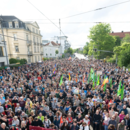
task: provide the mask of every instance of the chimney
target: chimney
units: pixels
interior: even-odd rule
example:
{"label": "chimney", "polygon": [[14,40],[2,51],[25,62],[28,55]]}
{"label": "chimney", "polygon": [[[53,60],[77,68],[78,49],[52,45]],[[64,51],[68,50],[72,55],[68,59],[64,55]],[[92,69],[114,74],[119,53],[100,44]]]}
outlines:
{"label": "chimney", "polygon": [[123,34],[123,31],[122,32]]}
{"label": "chimney", "polygon": [[112,33],[114,33],[113,30]]}

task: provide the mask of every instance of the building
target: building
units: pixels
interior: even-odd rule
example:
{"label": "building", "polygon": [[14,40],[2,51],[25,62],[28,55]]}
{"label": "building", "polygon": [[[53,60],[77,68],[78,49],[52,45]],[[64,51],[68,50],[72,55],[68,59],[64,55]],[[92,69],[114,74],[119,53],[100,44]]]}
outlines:
{"label": "building", "polygon": [[71,46],[67,39],[69,37],[65,36],[56,36],[50,39],[56,43],[60,43],[62,47],[62,51],[61,49],[62,54],[63,54],[65,50],[71,47]]}
{"label": "building", "polygon": [[0,67],[4,66],[9,64],[8,57],[6,44],[4,44],[4,42],[2,40],[2,36],[0,34]]}
{"label": "building", "polygon": [[128,34],[130,35],[130,32],[125,32],[121,31],[123,32],[114,32],[110,33],[110,35],[115,36],[119,36],[121,40],[122,39],[123,39],[127,33]]}
{"label": "building", "polygon": [[2,20],[3,25],[0,25],[0,34],[2,34],[1,30],[1,26],[3,26],[4,33],[5,37],[5,40],[7,44],[7,48],[8,54],[9,59],[12,58],[22,59],[23,58],[27,59],[28,63],[36,62],[41,60],[43,56],[43,52],[42,35],[40,33],[39,27],[37,23],[35,22],[24,22],[17,18],[18,17],[12,16],[0,16]]}
{"label": "building", "polygon": [[[56,43],[53,41],[49,41],[46,45],[45,43],[43,48],[44,56],[44,57],[49,58],[54,58],[62,56],[61,49],[61,45],[57,43]],[[58,54],[56,54],[56,50],[58,50]]]}

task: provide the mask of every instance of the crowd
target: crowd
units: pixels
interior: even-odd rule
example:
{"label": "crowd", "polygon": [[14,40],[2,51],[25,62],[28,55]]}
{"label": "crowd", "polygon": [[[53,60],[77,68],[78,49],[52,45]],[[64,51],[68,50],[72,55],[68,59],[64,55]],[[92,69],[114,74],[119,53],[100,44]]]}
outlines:
{"label": "crowd", "polygon": [[[94,60],[86,61],[88,60],[70,59],[72,60],[64,59],[58,60],[46,61],[42,63],[24,65],[20,67],[6,70],[4,69],[0,71],[0,130],[29,130],[29,126],[34,126],[59,130],[130,130],[130,73],[122,68],[118,67],[114,64],[106,63],[98,60]],[[124,84],[124,94],[123,99],[117,93],[120,82],[122,87]],[[99,82],[97,86],[97,77],[93,82],[90,76],[92,75],[91,70],[93,68],[95,75],[99,76]],[[109,80],[106,84],[105,92],[102,86],[103,82],[106,75]],[[112,86],[110,83],[110,79],[112,79]]]}

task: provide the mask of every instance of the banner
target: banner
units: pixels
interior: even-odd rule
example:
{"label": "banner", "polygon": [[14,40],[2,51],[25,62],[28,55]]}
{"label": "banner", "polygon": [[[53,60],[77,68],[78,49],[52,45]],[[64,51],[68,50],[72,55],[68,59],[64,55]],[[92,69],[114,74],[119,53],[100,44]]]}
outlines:
{"label": "banner", "polygon": [[45,128],[41,127],[33,126],[29,126],[29,130],[56,130],[54,129]]}

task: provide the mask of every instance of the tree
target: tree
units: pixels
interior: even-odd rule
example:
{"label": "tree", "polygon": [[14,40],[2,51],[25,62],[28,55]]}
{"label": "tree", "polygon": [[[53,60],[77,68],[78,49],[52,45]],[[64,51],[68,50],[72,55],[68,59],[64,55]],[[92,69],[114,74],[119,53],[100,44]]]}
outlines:
{"label": "tree", "polygon": [[125,42],[130,43],[130,35],[128,34],[127,33],[123,39],[122,38],[121,44],[123,44]]}
{"label": "tree", "polygon": [[55,50],[55,54],[58,54],[60,52],[57,50]]}
{"label": "tree", "polygon": [[83,49],[83,54],[88,55],[89,49],[89,43],[87,41],[86,44]]}
{"label": "tree", "polygon": [[72,48],[68,48],[68,49],[64,51],[64,53],[68,53],[72,55],[74,53]]}
{"label": "tree", "polygon": [[113,51],[113,49],[115,45],[115,41],[116,41],[115,37],[114,37],[110,35],[109,35],[111,31],[111,29],[110,24],[102,23],[100,23],[94,26],[90,29],[90,35],[88,37],[90,41],[89,46],[89,50],[88,54],[90,55],[94,54],[95,56],[95,54],[100,58],[104,58],[108,56],[111,56],[112,54],[112,53],[97,51],[99,52],[95,52],[94,53],[93,48],[97,48],[98,50],[102,50]]}
{"label": "tree", "polygon": [[121,40],[119,36],[115,36],[116,42],[115,40],[115,45],[118,46],[122,45],[121,44]]}

